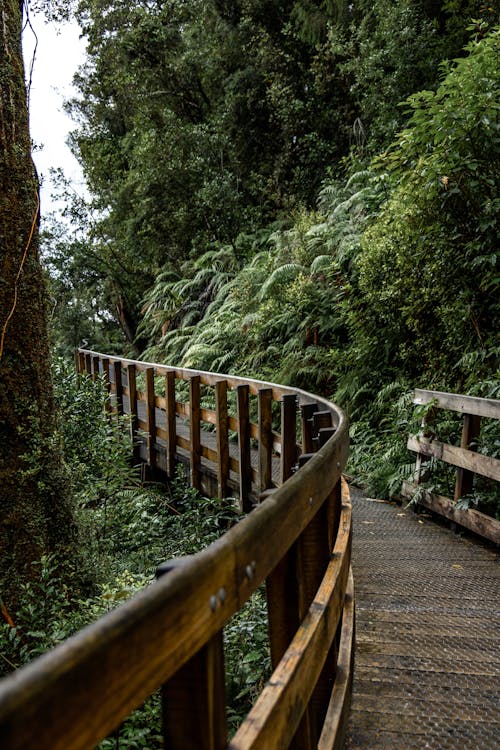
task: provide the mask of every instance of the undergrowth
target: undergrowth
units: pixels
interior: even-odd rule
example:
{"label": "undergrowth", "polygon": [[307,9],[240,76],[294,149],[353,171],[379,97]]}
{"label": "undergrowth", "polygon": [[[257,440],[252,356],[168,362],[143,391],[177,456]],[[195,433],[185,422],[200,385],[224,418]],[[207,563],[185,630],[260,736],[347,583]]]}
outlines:
{"label": "undergrowth", "polygon": [[[208,499],[187,486],[180,472],[167,486],[142,481],[139,467],[131,464],[132,445],[126,420],[110,420],[105,410],[107,395],[104,382],[84,377],[78,385],[70,366],[59,360],[54,367],[55,392],[60,411],[59,438],[72,482],[71,489],[82,533],[82,560],[95,573],[93,593],[84,597],[67,583],[62,584],[61,563],[54,555],[46,555],[32,564],[39,571],[36,581],[22,586],[21,600],[15,613],[4,612],[0,627],[0,676],[7,674],[58,644],[154,581],[156,566],[168,559],[196,553],[217,539],[239,519],[233,499]],[[248,603],[227,625],[224,632],[229,728],[233,731],[246,713],[270,671],[265,600],[262,591],[257,591]],[[159,695],[155,694],[126,720],[113,736],[103,741],[99,748],[162,748]]]}

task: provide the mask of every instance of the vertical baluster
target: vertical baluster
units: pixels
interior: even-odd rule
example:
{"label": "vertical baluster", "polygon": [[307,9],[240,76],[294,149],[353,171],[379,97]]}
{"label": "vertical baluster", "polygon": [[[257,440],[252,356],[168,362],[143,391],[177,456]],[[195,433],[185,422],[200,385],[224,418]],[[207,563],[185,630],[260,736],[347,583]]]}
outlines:
{"label": "vertical baluster", "polygon": [[227,380],[216,381],[215,388],[216,420],[217,461],[217,488],[218,496],[222,498],[226,496],[229,476],[229,457],[228,424],[227,389]]}
{"label": "vertical baluster", "polygon": [[300,406],[301,418],[302,440],[302,450],[304,454],[310,454],[314,452],[313,433],[313,415],[318,409],[318,405],[314,403],[312,404],[304,404]]}
{"label": "vertical baluster", "polygon": [[[421,453],[417,453],[416,458],[415,469],[413,477],[415,484],[419,485],[421,481],[425,481],[429,472],[429,457]],[[426,412],[422,418],[421,423],[421,435],[426,436],[428,432],[428,424],[434,419],[436,412],[435,408],[431,407]]]}
{"label": "vertical baluster", "polygon": [[[268,614],[270,649],[272,666],[276,667],[291,641],[300,623],[299,616],[299,602],[296,576],[297,554],[297,544],[294,544],[285,556],[278,564],[266,581],[266,590]],[[293,422],[293,441],[295,445],[295,430],[296,398],[283,397],[282,404],[281,481],[285,481],[288,476],[287,472],[291,471],[290,452],[287,448],[289,442],[286,437],[286,430],[291,431]]]}
{"label": "vertical baluster", "polygon": [[199,490],[200,486],[201,439],[200,422],[200,376],[192,376],[190,379],[190,472],[191,486]]}
{"label": "vertical baluster", "polygon": [[320,440],[319,436],[320,430],[331,427],[332,422],[330,412],[324,410],[322,411],[318,411],[314,413],[312,418],[313,422],[313,443],[317,451],[320,447]]}
{"label": "vertical baluster", "polygon": [[167,470],[168,476],[171,480],[175,475],[176,436],[176,408],[175,385],[175,371],[171,370],[166,372],[165,379],[166,418],[167,446]]}
{"label": "vertical baluster", "polygon": [[156,466],[156,418],[155,395],[155,370],[152,366],[145,369],[146,383],[146,419],[147,441],[147,462],[152,469]]}
{"label": "vertical baluster", "polygon": [[129,364],[127,367],[127,375],[129,398],[130,430],[131,438],[133,445],[134,456],[138,461],[140,458],[140,447],[138,444],[138,425],[137,402],[136,366],[135,364]]}
{"label": "vertical baluster", "polygon": [[79,365],[78,370],[81,375],[85,372],[85,354],[81,351],[78,352]]}
{"label": "vertical baluster", "polygon": [[[472,451],[476,450],[475,446],[470,445],[473,440],[479,436],[481,418],[475,415],[464,414],[464,418],[461,439],[461,448],[467,449]],[[471,493],[473,489],[473,485],[474,473],[465,469],[457,468],[456,480],[454,494],[454,498],[455,502],[463,496]]]}
{"label": "vertical baluster", "polygon": [[113,375],[116,404],[116,411],[118,416],[123,415],[123,393],[122,376],[121,361],[116,361],[116,359],[113,363]]}
{"label": "vertical baluster", "polygon": [[95,382],[96,381],[100,373],[100,357],[98,356],[92,356],[92,378]]}
{"label": "vertical baluster", "polygon": [[242,513],[249,512],[252,507],[249,496],[251,489],[251,469],[250,446],[249,394],[249,387],[246,385],[238,385],[237,390],[238,438],[239,460],[240,486],[240,509]]}
{"label": "vertical baluster", "polygon": [[85,370],[90,376],[92,373],[92,361],[90,353],[86,353],[85,356]]}
{"label": "vertical baluster", "polygon": [[296,423],[297,399],[295,394],[287,394],[282,397],[281,418],[281,458],[280,475],[281,483],[283,483],[291,476],[293,467],[297,459],[296,436]]}
{"label": "vertical baluster", "polygon": [[[226,698],[225,691],[223,637],[221,630],[175,674],[162,688],[163,735],[165,747],[169,750],[223,750],[227,744]],[[178,558],[161,565],[157,571],[157,578],[187,563],[190,558]]]}
{"label": "vertical baluster", "polygon": [[109,371],[110,367],[108,358],[102,358],[102,367],[106,389],[107,395],[105,405],[105,410],[108,414],[111,410],[111,406],[109,397],[110,391],[110,373]]}
{"label": "vertical baluster", "polygon": [[258,447],[259,471],[259,491],[263,492],[272,486],[272,454],[273,446],[272,423],[272,389],[268,388],[261,388],[258,392],[258,428],[259,432]]}
{"label": "vertical baluster", "polygon": [[74,350],[74,367],[76,375],[79,376],[80,372],[80,356],[78,350]]}

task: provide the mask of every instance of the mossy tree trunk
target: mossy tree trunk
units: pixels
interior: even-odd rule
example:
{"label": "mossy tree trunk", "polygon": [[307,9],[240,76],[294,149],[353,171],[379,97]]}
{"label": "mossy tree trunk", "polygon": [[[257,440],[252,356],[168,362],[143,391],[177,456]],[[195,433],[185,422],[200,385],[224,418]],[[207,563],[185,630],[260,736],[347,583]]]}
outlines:
{"label": "mossy tree trunk", "polygon": [[67,500],[62,458],[57,446],[55,413],[51,382],[46,317],[46,298],[43,278],[38,257],[38,182],[32,159],[21,42],[22,4],[19,0],[0,0],[0,11],[0,594],[9,611],[15,610],[20,583],[36,576],[34,562],[47,552],[70,553],[75,530],[70,504]]}

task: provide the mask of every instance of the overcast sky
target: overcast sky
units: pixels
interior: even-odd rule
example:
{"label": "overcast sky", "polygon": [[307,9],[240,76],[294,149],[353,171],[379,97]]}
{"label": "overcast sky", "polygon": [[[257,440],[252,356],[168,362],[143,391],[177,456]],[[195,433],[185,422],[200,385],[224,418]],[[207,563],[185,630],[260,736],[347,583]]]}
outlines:
{"label": "overcast sky", "polygon": [[[52,167],[62,168],[65,174],[72,182],[76,191],[81,192],[83,188],[82,174],[78,164],[66,144],[67,135],[76,126],[63,110],[63,102],[72,95],[73,90],[71,82],[77,67],[84,61],[85,43],[79,39],[80,30],[76,23],[54,24],[47,24],[41,15],[31,17],[31,22],[38,38],[38,44],[35,57],[30,95],[30,122],[31,138],[42,150],[36,149],[33,156],[42,182],[42,192],[41,197],[42,215],[55,206],[50,197],[51,189],[48,170]],[[33,34],[28,25],[23,34],[23,47],[27,80],[35,42]]]}

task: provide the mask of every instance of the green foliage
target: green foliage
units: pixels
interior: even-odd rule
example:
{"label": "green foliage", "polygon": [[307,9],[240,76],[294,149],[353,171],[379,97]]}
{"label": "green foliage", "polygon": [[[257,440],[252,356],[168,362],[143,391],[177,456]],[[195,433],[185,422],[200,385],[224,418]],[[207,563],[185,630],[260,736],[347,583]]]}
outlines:
{"label": "green foliage", "polygon": [[32,564],[37,569],[36,580],[20,585],[20,602],[17,609],[13,626],[3,621],[0,626],[0,654],[2,658],[0,665],[0,675],[7,673],[59,643],[74,631],[72,606],[73,602],[71,579],[66,575],[62,578],[60,565],[55,555],[43,555],[40,561]]}
{"label": "green foliage", "polygon": [[[167,486],[142,484],[136,468],[130,465],[132,449],[127,422],[111,420],[105,410],[107,395],[103,382],[84,376],[78,382],[68,363],[57,359],[54,363],[55,394],[60,411],[60,446],[65,459],[82,530],[81,559],[95,571],[94,592],[82,592],[78,570],[68,576],[67,562],[47,554],[34,564],[36,571],[32,581],[21,586],[19,606],[5,617],[3,601],[0,628],[0,674],[6,674],[57,644],[124,601],[153,581],[157,566],[166,560],[196,553],[217,539],[240,518],[233,498],[206,499],[186,485],[182,472]],[[230,717],[234,727],[248,710],[269,669],[265,599],[260,591],[241,613],[234,617],[225,632],[228,691],[231,700]],[[127,719],[115,734],[101,743],[100,748],[116,747],[161,748],[159,696],[154,695]]]}
{"label": "green foliage", "polygon": [[[495,339],[498,328],[498,309],[496,257],[499,132],[498,123],[498,31],[493,31],[489,36],[468,46],[469,56],[445,68],[446,75],[436,93],[422,92],[409,100],[413,112],[407,129],[401,133],[395,145],[379,163],[386,169],[391,192],[378,215],[363,235],[361,251],[356,261],[355,299],[350,323],[359,343],[358,361],[368,359],[374,372],[390,378],[404,372],[412,381],[418,377],[429,386],[462,389],[471,377],[477,380],[489,376],[498,355]],[[384,348],[379,345],[381,330],[385,340]],[[475,352],[483,356],[467,359]]]}
{"label": "green foliage", "polygon": [[328,34],[330,47],[339,57],[340,70],[351,80],[351,91],[357,106],[358,119],[353,130],[353,145],[372,154],[382,147],[387,147],[408,119],[400,105],[408,96],[422,89],[434,89],[438,82],[438,72],[441,61],[458,56],[468,39],[468,26],[472,18],[481,18],[492,23],[498,22],[493,8],[478,0],[437,3],[420,0],[377,0],[373,2],[362,1],[352,5],[350,14],[345,18],[349,23],[330,26]]}
{"label": "green foliage", "polygon": [[271,667],[268,636],[266,600],[264,589],[260,588],[224,628],[224,652],[226,661],[229,667],[226,672],[226,691],[228,707],[228,721],[230,734],[236,730],[258,696],[271,673]]}
{"label": "green foliage", "polygon": [[[239,257],[239,262],[216,267],[210,254],[185,267],[187,275],[151,290],[163,326],[163,335],[151,327],[148,308],[143,327],[153,333],[146,357],[203,369],[250,374],[331,395],[349,410],[353,423],[353,471],[367,481],[375,494],[394,495],[411,462],[406,447],[409,417],[403,418],[399,399],[415,385],[470,392],[493,376],[498,358],[495,338],[498,325],[496,226],[498,130],[497,115],[497,32],[483,33],[467,47],[467,56],[443,66],[442,81],[436,92],[422,92],[409,99],[408,125],[389,150],[368,168],[353,157],[345,165],[347,177],[325,182],[319,196],[318,212],[296,211],[292,227],[275,229]],[[208,304],[200,303],[211,284],[214,291]],[[169,312],[162,313],[162,299]]]}

